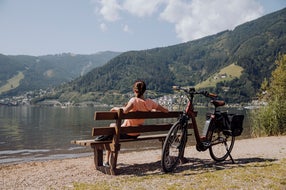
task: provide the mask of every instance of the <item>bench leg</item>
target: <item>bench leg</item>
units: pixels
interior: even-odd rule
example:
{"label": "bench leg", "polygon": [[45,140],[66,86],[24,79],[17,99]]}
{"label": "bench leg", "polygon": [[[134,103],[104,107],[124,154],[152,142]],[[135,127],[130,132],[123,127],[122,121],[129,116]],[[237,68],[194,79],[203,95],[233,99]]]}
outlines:
{"label": "bench leg", "polygon": [[94,161],[95,169],[96,169],[106,174],[112,175],[116,175],[116,167],[117,163],[118,151],[112,151],[110,157],[109,164],[110,162],[110,167],[107,167],[103,166],[103,151],[105,151],[101,148],[95,147],[93,147],[94,155]]}
{"label": "bench leg", "polygon": [[98,166],[103,166],[103,151],[102,149],[98,149],[95,147],[93,147],[94,151],[94,160],[95,168],[97,169],[100,167]]}
{"label": "bench leg", "polygon": [[109,163],[110,163],[110,174],[112,175],[116,175],[117,157],[118,159],[118,151],[114,151],[116,152],[111,152]]}

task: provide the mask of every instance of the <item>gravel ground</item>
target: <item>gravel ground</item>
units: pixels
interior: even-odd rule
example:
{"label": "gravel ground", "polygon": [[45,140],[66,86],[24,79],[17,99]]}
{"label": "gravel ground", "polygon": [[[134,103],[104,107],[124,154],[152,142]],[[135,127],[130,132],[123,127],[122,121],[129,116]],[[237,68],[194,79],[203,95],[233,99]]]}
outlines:
{"label": "gravel ground", "polygon": [[[146,150],[148,151],[143,151],[123,153],[119,154],[118,165],[121,174],[117,176],[112,176],[106,175],[94,169],[93,161],[93,157],[86,157],[73,159],[55,160],[14,164],[4,164],[0,165],[0,169],[1,173],[0,178],[0,190],[13,189],[73,189],[73,182],[93,183],[104,180],[120,178],[128,176],[140,176],[150,174],[161,174],[160,157],[161,159],[161,150]],[[286,136],[280,136],[276,137],[270,137],[256,138],[240,140],[236,140],[234,148],[232,152],[232,156],[235,160],[237,164],[245,164],[253,162],[258,162],[270,160],[273,161],[279,160],[286,157]],[[208,151],[204,152],[197,152],[194,146],[187,146],[184,154],[189,161],[180,167],[180,170],[194,169],[195,165],[210,164],[216,164],[210,157]],[[224,164],[231,164],[231,160],[227,160]]]}

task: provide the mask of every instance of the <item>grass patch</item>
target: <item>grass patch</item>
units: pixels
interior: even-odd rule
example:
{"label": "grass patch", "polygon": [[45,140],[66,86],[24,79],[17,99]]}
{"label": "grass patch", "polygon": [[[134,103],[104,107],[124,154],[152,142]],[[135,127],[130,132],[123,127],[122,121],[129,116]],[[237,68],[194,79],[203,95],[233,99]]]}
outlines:
{"label": "grass patch", "polygon": [[243,69],[243,68],[237,65],[233,64],[230,65],[222,69],[218,72],[211,76],[206,80],[200,83],[195,86],[196,88],[200,88],[215,87],[217,83],[224,81],[230,81],[241,76]]}
{"label": "grass patch", "polygon": [[9,79],[5,85],[0,87],[0,94],[4,93],[2,92],[7,92],[7,91],[17,88],[20,84],[20,82],[23,78],[24,80],[24,74],[22,72],[18,72],[18,74],[10,79]]}
{"label": "grass patch", "polygon": [[107,180],[99,181],[93,184],[78,183],[74,183],[74,189],[78,190],[87,189],[95,189],[100,190],[113,189],[115,190],[124,189],[145,190],[150,189],[174,190],[211,189],[218,189],[222,190],[233,189],[286,189],[286,158],[277,162],[273,162],[267,161],[247,164],[237,165],[222,169],[216,169],[215,166],[211,167],[201,168],[198,170],[189,169],[178,173],[168,174],[153,174],[142,176],[119,176],[107,178]]}

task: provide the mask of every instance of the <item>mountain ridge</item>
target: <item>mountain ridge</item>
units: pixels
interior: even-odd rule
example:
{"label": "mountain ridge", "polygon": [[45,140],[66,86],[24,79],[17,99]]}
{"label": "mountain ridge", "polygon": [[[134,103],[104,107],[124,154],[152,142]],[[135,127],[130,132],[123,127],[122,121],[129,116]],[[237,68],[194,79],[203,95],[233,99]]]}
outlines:
{"label": "mountain ridge", "polygon": [[[93,93],[95,97],[91,98],[101,100],[103,96],[109,93],[116,91],[120,94],[130,93],[132,84],[137,79],[142,79],[146,81],[148,89],[157,93],[158,95],[166,93],[172,93],[172,85],[193,86],[207,79],[221,69],[233,63],[243,68],[242,76],[231,81],[226,81],[218,83],[215,88],[208,89],[220,94],[229,102],[249,102],[256,94],[263,79],[270,77],[272,71],[275,67],[274,63],[277,57],[281,53],[286,53],[286,8],[282,10],[269,14],[257,19],[238,26],[232,31],[228,30],[196,40],[183,43],[171,46],[138,51],[133,51],[125,52],[112,59],[106,64],[91,71],[84,76],[77,78],[66,86],[66,90],[62,91],[61,99],[65,100],[65,93],[76,92],[80,95],[88,93]],[[113,102],[117,97],[107,100]],[[224,88],[230,88],[226,92]],[[100,92],[107,92],[103,94]]]}
{"label": "mountain ridge", "polygon": [[68,82],[76,78],[85,74],[94,68],[102,65],[112,58],[120,54],[119,52],[105,51],[107,52],[100,52],[93,54],[86,55],[66,53],[53,55],[36,56],[20,55],[6,55],[0,54],[0,64],[1,68],[0,73],[0,89],[8,84],[8,80],[16,76],[19,72],[23,72],[24,78],[20,82],[19,86],[13,86],[9,89],[3,90],[0,91],[0,96],[10,96],[20,94],[27,91],[43,89],[57,86],[65,82]]}

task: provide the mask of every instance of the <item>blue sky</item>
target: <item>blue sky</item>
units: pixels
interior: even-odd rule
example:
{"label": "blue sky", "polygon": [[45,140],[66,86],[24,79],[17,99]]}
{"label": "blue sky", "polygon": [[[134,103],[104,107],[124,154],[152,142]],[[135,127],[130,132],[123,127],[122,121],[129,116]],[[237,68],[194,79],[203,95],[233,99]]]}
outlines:
{"label": "blue sky", "polygon": [[88,54],[109,50],[122,52],[132,50],[141,50],[172,45],[196,39],[228,29],[232,30],[238,25],[286,7],[286,0],[0,0],[0,54],[11,55],[41,55],[65,53]]}

